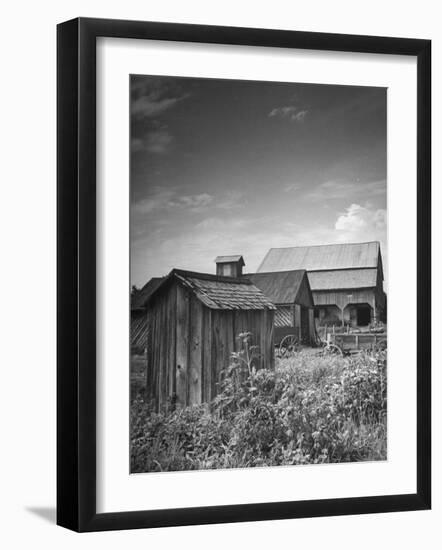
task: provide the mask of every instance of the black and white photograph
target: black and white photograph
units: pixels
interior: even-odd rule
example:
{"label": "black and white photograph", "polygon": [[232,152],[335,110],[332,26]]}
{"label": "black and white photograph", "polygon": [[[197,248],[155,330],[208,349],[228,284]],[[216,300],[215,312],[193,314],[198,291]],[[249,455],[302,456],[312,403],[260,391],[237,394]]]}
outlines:
{"label": "black and white photograph", "polygon": [[386,88],[130,75],[130,104],[131,400],[131,473],[375,461],[387,460],[387,287],[388,283],[386,147]]}

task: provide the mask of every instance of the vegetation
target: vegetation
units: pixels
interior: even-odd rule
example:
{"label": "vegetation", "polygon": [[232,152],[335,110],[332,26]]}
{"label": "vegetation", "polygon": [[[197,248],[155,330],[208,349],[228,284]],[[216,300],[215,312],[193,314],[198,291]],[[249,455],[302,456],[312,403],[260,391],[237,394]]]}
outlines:
{"label": "vegetation", "polygon": [[258,350],[249,345],[250,334],[240,334],[241,351],[232,355],[231,365],[222,373],[219,395],[210,404],[188,407],[169,412],[154,413],[144,398],[144,392],[138,378],[131,392],[131,472],[137,472],[328,463],[386,459],[386,363],[384,351],[376,355],[362,354],[354,358],[344,358],[335,356],[321,357],[312,350],[300,351],[290,358],[277,360],[275,370],[255,369]]}

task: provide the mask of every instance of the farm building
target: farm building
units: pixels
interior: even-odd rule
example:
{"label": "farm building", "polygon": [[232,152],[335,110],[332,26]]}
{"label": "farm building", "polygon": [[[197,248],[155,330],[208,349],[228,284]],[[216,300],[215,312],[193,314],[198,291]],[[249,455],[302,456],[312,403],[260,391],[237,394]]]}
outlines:
{"label": "farm building", "polygon": [[314,304],[308,278],[305,270],[294,270],[277,272],[249,274],[245,275],[256,286],[274,303],[277,309],[275,313],[275,341],[280,341],[286,334],[295,334],[300,342],[307,344],[315,343]]}
{"label": "farm building", "polygon": [[386,295],[383,289],[383,270],[380,246],[379,242],[368,242],[364,243],[321,245],[316,246],[281,248],[271,248],[258,269],[259,273],[276,272],[303,269],[307,271],[314,302],[316,323],[320,326],[333,325],[348,325],[354,328],[365,327],[376,321],[386,322]]}
{"label": "farm building", "polygon": [[205,274],[173,269],[149,296],[146,303],[148,329],[147,356],[147,388],[158,409],[169,406],[183,406],[210,401],[216,394],[221,371],[228,366],[232,352],[238,349],[237,335],[243,332],[252,332],[252,345],[259,345],[260,353],[258,368],[264,366],[270,368],[274,365],[273,329],[275,306],[249,279]]}
{"label": "farm building", "polygon": [[159,277],[150,279],[140,290],[131,295],[131,352],[141,354],[145,351],[147,344],[147,320],[146,303],[151,294],[154,292],[161,282],[163,278]]}

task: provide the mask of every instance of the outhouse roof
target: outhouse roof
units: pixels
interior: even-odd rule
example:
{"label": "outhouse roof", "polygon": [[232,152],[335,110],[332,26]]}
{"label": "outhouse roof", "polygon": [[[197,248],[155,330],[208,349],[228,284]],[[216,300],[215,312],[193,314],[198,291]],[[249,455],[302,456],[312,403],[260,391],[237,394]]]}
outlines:
{"label": "outhouse roof", "polygon": [[174,269],[170,273],[148,299],[150,300],[158,293],[166,282],[175,279],[183,286],[187,288],[206,306],[212,309],[243,310],[274,310],[275,307],[272,301],[268,298],[247,278],[237,278],[200,273]]}

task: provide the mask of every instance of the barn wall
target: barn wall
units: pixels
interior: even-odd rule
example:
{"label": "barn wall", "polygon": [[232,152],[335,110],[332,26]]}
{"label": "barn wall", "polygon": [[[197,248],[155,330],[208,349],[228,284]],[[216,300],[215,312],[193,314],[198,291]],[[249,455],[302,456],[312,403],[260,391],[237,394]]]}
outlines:
{"label": "barn wall", "polygon": [[314,302],[315,306],[328,305],[336,305],[342,309],[347,305],[351,303],[353,304],[358,303],[367,303],[372,306],[374,306],[375,300],[375,288],[369,289],[356,289],[333,291],[313,291]]}
{"label": "barn wall", "polygon": [[189,349],[188,376],[187,380],[188,386],[188,404],[201,404],[202,400],[202,384],[203,370],[202,365],[203,355],[203,311],[204,307],[200,301],[193,295],[189,295]]}
{"label": "barn wall", "polygon": [[377,319],[385,320],[386,297],[381,284],[380,279],[378,279],[379,284],[375,287],[367,289],[354,289],[334,291],[314,291],[313,296],[316,307],[337,305],[339,313],[334,314],[331,308],[328,309],[326,318],[320,320],[328,323],[342,321],[342,310],[344,310],[344,321],[353,324],[351,317],[351,305],[364,304],[368,304],[372,309],[372,320]]}

